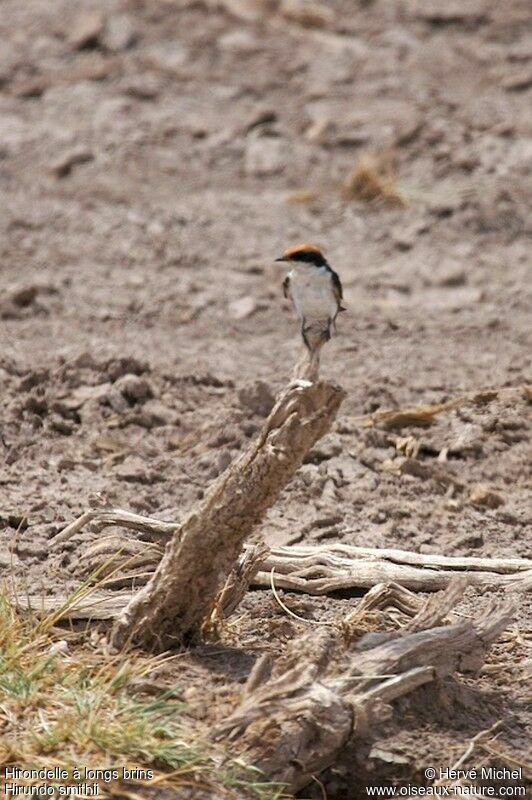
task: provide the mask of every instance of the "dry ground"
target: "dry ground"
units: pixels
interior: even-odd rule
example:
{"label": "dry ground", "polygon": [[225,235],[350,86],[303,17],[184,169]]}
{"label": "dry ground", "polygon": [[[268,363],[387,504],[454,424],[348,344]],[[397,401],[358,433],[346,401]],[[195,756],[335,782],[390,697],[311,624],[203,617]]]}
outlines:
{"label": "dry ground", "polygon": [[[347,311],[339,321],[339,336],[324,350],[323,376],[340,382],[349,393],[333,432],[317,445],[259,533],[271,543],[338,541],[462,555],[515,556],[530,554],[530,359],[530,237],[532,230],[532,19],[528,0],[448,2],[334,0],[317,8],[311,28],[294,1],[262,17],[260,1],[91,0],[82,4],[85,17],[68,0],[0,0],[0,378],[2,389],[0,461],[0,570],[25,581],[32,592],[71,588],[79,581],[79,544],[48,560],[47,540],[100,493],[122,507],[167,519],[179,518],[254,434],[300,351],[296,321],[279,288],[284,274],[272,261],[289,243],[319,241],[344,281]],[[419,779],[429,757],[443,764],[457,758],[471,736],[500,717],[507,724],[499,745],[519,761],[527,749],[523,665],[530,609],[516,594],[518,640],[507,640],[494,655],[494,666],[441,713],[431,708],[390,735],[368,766],[371,781]],[[265,592],[246,598],[241,625],[245,654],[197,652],[178,675],[198,720],[225,714],[260,645],[297,631]],[[393,189],[401,203],[369,202],[345,196],[345,179],[368,151],[393,164]],[[361,417],[375,411],[466,396],[470,399],[426,429],[366,427]],[[329,796],[337,800],[360,794],[346,763],[328,779]],[[311,601],[301,613],[329,616],[357,602],[355,598]],[[491,593],[470,592],[463,611],[487,601]]]}

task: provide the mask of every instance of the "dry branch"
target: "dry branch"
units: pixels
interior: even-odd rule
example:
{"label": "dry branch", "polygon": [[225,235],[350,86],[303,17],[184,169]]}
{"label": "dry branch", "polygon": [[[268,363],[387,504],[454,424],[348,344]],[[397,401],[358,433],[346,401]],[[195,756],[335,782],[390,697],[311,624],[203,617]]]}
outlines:
{"label": "dry branch", "polygon": [[377,737],[379,724],[390,715],[389,703],[424,684],[454,672],[479,668],[483,661],[485,651],[509,622],[512,614],[508,608],[491,609],[475,621],[458,623],[426,630],[424,626],[445,616],[463,588],[453,583],[436,603],[434,597],[412,621],[410,630],[377,637],[371,634],[361,639],[351,653],[350,662],[342,675],[327,676],[328,661],[335,650],[335,633],[329,629],[310,633],[293,642],[280,670],[261,662],[244,694],[241,704],[231,716],[219,726],[214,735],[216,740],[230,739],[232,749],[263,771],[270,780],[286,783],[293,793],[302,788],[319,772],[334,763],[337,755],[351,739]]}
{"label": "dry branch", "polygon": [[[264,556],[260,554],[263,570],[254,575],[250,585],[270,586],[272,566],[275,570],[275,587],[315,595],[322,595],[339,590],[371,588],[355,612],[391,606],[407,614],[417,610],[417,605],[409,589],[427,592],[442,589],[460,575],[471,585],[508,585],[517,590],[529,590],[532,586],[532,560],[515,558],[503,559],[452,557],[395,550],[357,547],[338,544],[326,546],[296,546],[273,548]],[[77,619],[115,619],[132,599],[132,593],[110,593],[94,592],[70,604],[65,596],[45,597],[25,595],[18,600],[38,614],[64,608],[63,617]],[[91,520],[141,530],[152,539],[171,527],[177,530],[177,525],[135,515],[116,509],[107,509],[99,512],[89,512]],[[248,552],[253,553],[255,545],[245,545],[239,564],[227,584],[228,593],[233,578],[244,575],[245,584],[251,577],[245,566]],[[115,569],[117,563],[107,548],[101,557]],[[88,520],[85,514],[68,527],[81,530],[80,520]],[[223,617],[229,614],[227,595],[223,601]],[[91,569],[101,568],[101,563],[94,558],[91,562]],[[124,549],[117,542],[115,552]],[[147,567],[143,562],[142,568],[145,575]],[[244,584],[239,583],[239,594]],[[126,558],[132,557],[127,549]]]}
{"label": "dry branch", "polygon": [[103,527],[107,525],[119,525],[146,534],[149,538],[166,539],[174,533],[179,527],[179,523],[174,522],[170,523],[164,522],[155,518],[146,517],[118,508],[95,508],[87,511],[49,540],[50,546],[61,544],[70,539],[88,524],[94,522]]}
{"label": "dry branch", "polygon": [[230,574],[223,588],[216,599],[209,624],[215,628],[218,622],[230,616],[238,606],[249,589],[250,584],[258,570],[262,566],[269,551],[265,544],[255,544],[245,548],[235,567]]}
{"label": "dry branch", "polygon": [[[507,584],[516,590],[529,590],[532,586],[532,559],[459,558],[413,553],[407,551],[361,548],[338,544],[326,547],[306,546],[274,548],[265,556],[259,554],[264,570],[255,574],[250,585],[270,586],[272,565],[275,569],[275,587],[320,596],[341,589],[370,588],[353,614],[356,616],[371,609],[392,607],[408,615],[418,610],[420,604],[408,589],[427,592],[441,589],[461,575],[468,584],[487,585]],[[24,595],[18,599],[19,605],[31,608],[38,615],[64,609],[61,617],[75,619],[115,619],[134,597],[131,592],[119,593],[95,591],[72,602],[65,596],[42,597]],[[226,586],[228,594],[223,598],[221,610],[224,617],[230,613],[229,606],[236,602],[235,591],[240,596],[251,575],[245,567],[248,552],[252,553],[255,546],[245,546],[241,558],[241,562],[227,580]],[[100,512],[114,525],[128,526],[128,517],[118,510]],[[114,570],[117,562],[109,560],[112,555],[105,549],[104,558]],[[116,585],[118,578],[114,577],[111,582],[104,581],[104,585]],[[101,564],[93,560],[92,569],[101,568]],[[90,516],[100,522],[103,516]],[[147,525],[150,518],[141,518]],[[245,582],[238,582],[239,574]],[[141,566],[146,575],[146,565]],[[134,527],[138,530],[138,519]],[[233,580],[237,581],[231,590]]]}
{"label": "dry branch", "polygon": [[[416,609],[416,603],[407,589],[427,592],[441,589],[458,576],[465,576],[469,585],[506,585],[523,592],[532,587],[532,559],[510,558],[468,558],[423,554],[400,550],[369,548],[337,544],[326,546],[302,545],[272,548],[262,563],[263,569],[251,579],[251,586],[270,586],[271,568],[275,568],[275,585],[279,588],[319,595],[347,589],[371,589],[362,602],[365,610],[371,610],[375,590],[379,608],[387,607],[383,601],[387,597],[390,605],[406,614]],[[65,596],[45,597],[24,595],[24,603],[38,615],[62,609],[62,617],[73,619],[116,619],[132,599],[132,593],[93,592],[70,603]],[[181,528],[178,523],[165,522],[118,509],[104,508],[87,511],[53,538],[51,542],[61,544],[91,522],[99,526],[112,525],[132,529],[148,540],[162,543]],[[126,563],[131,561],[131,549],[127,547],[128,540],[122,543],[116,536],[98,540],[90,549],[89,571],[101,568],[102,562],[108,562],[115,569],[120,559],[112,556],[125,551]],[[245,545],[233,577],[240,574],[254,545]],[[142,560],[141,573],[128,576],[139,584],[150,575],[150,565]],[[104,581],[104,586],[124,584],[127,577],[118,571],[113,579]],[[153,560],[151,570],[155,569],[159,557],[152,545]],[[250,573],[245,570],[245,582],[250,579]],[[223,603],[225,616],[228,612],[225,598]]]}
{"label": "dry branch", "polygon": [[196,631],[211,611],[217,595],[235,565],[244,542],[300,465],[306,453],[331,426],[344,395],[343,389],[325,382],[311,383],[300,381],[291,384],[282,392],[257,439],[249,446],[248,450],[217,479],[202,501],[182,522],[167,545],[165,553],[149,583],[135,596],[116,622],[112,636],[113,647],[121,648],[130,640],[146,648],[164,649],[182,641],[188,635]]}
{"label": "dry branch", "polygon": [[41,596],[37,595],[22,595],[12,598],[21,611],[30,610],[38,617],[43,617],[53,613],[57,615],[56,619],[89,620],[115,620],[131,600],[133,596],[132,592],[119,593],[111,591],[106,593],[91,591],[83,597],[73,599],[66,595]]}
{"label": "dry branch", "polygon": [[[133,597],[133,592],[107,592],[99,590],[88,590],[74,598],[64,595],[46,596],[24,595],[13,598],[21,610],[29,609],[37,616],[45,616],[53,612],[58,614],[56,619],[83,619],[106,620],[117,618]],[[377,584],[363,597],[357,608],[341,622],[342,631],[346,633],[366,618],[367,614],[375,610],[392,611],[408,618],[417,614],[423,605],[423,600],[412,592],[396,584]],[[227,587],[232,586],[233,572],[217,600],[216,611]],[[230,613],[224,602],[219,612],[223,618]],[[232,601],[233,594],[231,589],[228,599]]]}
{"label": "dry branch", "polygon": [[302,545],[272,548],[262,570],[258,572],[253,581],[253,585],[268,586],[270,582],[270,572],[274,567],[276,587],[318,595],[354,588],[369,588],[378,583],[395,582],[407,588],[420,591],[436,591],[446,587],[451,579],[466,574],[470,585],[498,585],[511,584],[523,588],[529,588],[532,584],[532,559],[511,558],[507,559],[453,557],[430,554],[423,554],[400,550],[357,547],[341,544],[322,546]]}
{"label": "dry branch", "polygon": [[[263,563],[263,569],[256,573],[250,585],[269,586],[271,569],[275,569],[277,587],[319,596],[340,590],[368,588],[382,582],[394,582],[416,591],[436,591],[445,587],[452,578],[466,573],[471,585],[500,585],[509,584],[523,590],[532,588],[532,559],[510,558],[453,557],[434,554],[423,554],[400,550],[357,547],[339,543],[332,545],[302,545],[271,548]],[[143,537],[152,540],[164,541],[181,527],[176,523],[162,522],[154,518],[144,517],[119,509],[89,510],[53,538],[52,543],[62,543],[79,531],[89,522],[96,522],[99,526],[115,525],[141,532]],[[101,552],[102,560],[109,559],[122,548],[118,543],[111,549],[100,540],[98,544],[89,548],[91,557],[88,567],[89,571],[98,567],[95,551]],[[159,560],[154,549],[153,570]],[[243,559],[249,545],[244,545]],[[143,562],[144,573],[149,565]]]}

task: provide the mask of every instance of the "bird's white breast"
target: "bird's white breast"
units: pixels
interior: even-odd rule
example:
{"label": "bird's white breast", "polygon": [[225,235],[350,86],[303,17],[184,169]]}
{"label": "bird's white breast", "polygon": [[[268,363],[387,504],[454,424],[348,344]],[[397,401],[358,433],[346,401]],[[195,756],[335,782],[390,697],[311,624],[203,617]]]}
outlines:
{"label": "bird's white breast", "polygon": [[337,304],[332,285],[330,272],[324,267],[308,266],[308,265],[295,266],[289,274],[290,282],[290,290],[293,302],[297,312],[301,318],[310,319],[323,319],[334,318],[338,312]]}

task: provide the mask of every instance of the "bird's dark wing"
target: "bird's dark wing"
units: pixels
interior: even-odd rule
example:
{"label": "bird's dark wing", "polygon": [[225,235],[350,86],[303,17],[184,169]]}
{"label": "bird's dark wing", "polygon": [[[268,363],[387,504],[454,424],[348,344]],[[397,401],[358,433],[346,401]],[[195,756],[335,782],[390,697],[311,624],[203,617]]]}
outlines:
{"label": "bird's dark wing", "polygon": [[343,290],[342,286],[341,281],[338,275],[335,271],[331,270],[331,278],[334,295],[336,299],[338,306],[338,310],[341,311],[347,310],[342,306],[343,294]]}
{"label": "bird's dark wing", "polygon": [[283,293],[285,298],[290,299],[291,299],[290,290],[290,279],[287,275],[283,282],[282,287],[283,285]]}

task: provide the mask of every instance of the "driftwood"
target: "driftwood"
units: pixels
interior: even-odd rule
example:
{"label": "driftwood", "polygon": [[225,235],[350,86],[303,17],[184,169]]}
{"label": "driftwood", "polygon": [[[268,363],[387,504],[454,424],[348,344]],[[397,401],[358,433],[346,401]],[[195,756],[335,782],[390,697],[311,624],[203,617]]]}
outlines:
{"label": "driftwood", "polygon": [[329,430],[345,394],[339,387],[325,382],[295,381],[282,392],[258,437],[243,455],[216,480],[201,503],[183,520],[168,543],[163,557],[149,583],[138,592],[116,622],[112,635],[113,647],[122,648],[130,641],[149,649],[164,649],[181,642],[189,635],[197,631],[212,610],[216,597],[237,562],[243,543],[299,467],[308,450]]}
{"label": "driftwood", "polygon": [[324,546],[300,545],[295,546],[272,548],[263,565],[263,569],[253,578],[252,585],[266,586],[270,584],[270,571],[275,568],[275,585],[284,589],[318,595],[354,588],[369,588],[377,583],[393,581],[409,589],[421,591],[435,591],[445,588],[452,578],[466,574],[470,585],[515,585],[519,588],[532,588],[532,559],[510,558],[506,559],[467,557],[453,557],[431,554],[423,554],[400,550],[357,547],[341,544]]}
{"label": "driftwood", "polygon": [[63,529],[48,541],[51,546],[61,544],[70,539],[84,528],[89,523],[96,522],[102,527],[109,525],[120,525],[147,535],[150,540],[162,539],[166,540],[179,529],[179,523],[175,522],[170,523],[161,521],[155,518],[145,517],[122,509],[104,508],[95,507],[87,511]]}
{"label": "driftwood", "polygon": [[264,563],[269,552],[268,548],[263,543],[246,547],[229,576],[223,588],[216,599],[210,622],[211,626],[216,626],[217,622],[229,617],[238,606],[249,589],[252,580]]}
{"label": "driftwood", "polygon": [[[471,585],[511,585],[523,590],[532,588],[532,559],[516,558],[453,557],[436,554],[423,554],[400,550],[359,547],[339,543],[331,545],[298,545],[270,548],[255,574],[245,573],[251,586],[269,586],[271,569],[275,569],[275,583],[280,588],[315,595],[322,595],[341,590],[370,588],[378,583],[392,581],[417,591],[437,591],[445,587],[451,578],[466,574]],[[99,527],[113,525],[135,530],[143,538],[162,544],[180,528],[179,524],[142,516],[119,509],[105,508],[86,512],[51,539],[51,543],[62,543],[76,534],[88,523],[97,523]],[[101,540],[90,546],[82,558],[88,561],[85,572],[97,569],[102,562],[124,549],[122,556],[131,569],[131,552],[125,540],[123,545],[117,537],[109,537],[107,541]],[[142,573],[133,573],[132,577],[140,584],[155,568],[160,558],[157,549],[150,549],[153,558],[142,561]],[[254,550],[255,545],[244,545],[242,559],[247,559],[247,553]],[[116,585],[119,576],[108,583]],[[119,561],[109,561],[114,568]]]}
{"label": "driftwood", "polygon": [[[439,590],[461,575],[469,585],[506,585],[518,591],[532,590],[532,559],[506,558],[508,559],[452,557],[388,549],[366,548],[337,544],[326,546],[303,545],[268,549],[258,545],[244,545],[241,555],[213,605],[211,623],[228,616],[236,607],[249,586],[271,586],[271,569],[275,570],[275,586],[279,589],[322,595],[340,590],[370,589],[361,602],[359,609],[386,608],[386,596],[390,605],[405,613],[418,608],[415,596],[408,589],[425,592]],[[118,509],[89,510],[58,534],[53,541],[61,543],[80,531],[89,522],[133,529],[150,542],[144,551],[152,560],[141,561],[141,571],[125,574],[126,570],[137,564],[139,553],[124,545],[124,541],[113,535],[90,546],[89,571],[97,571],[102,587],[125,585],[127,579],[140,583],[152,575],[162,551],[151,544],[155,540],[161,545],[180,525],[138,515]],[[134,598],[133,592],[105,592],[91,588],[75,597],[59,596],[48,597],[23,595],[17,599],[20,607],[30,607],[38,616],[55,612],[60,618],[106,620],[117,618]],[[101,574],[112,574],[102,579]],[[378,603],[372,605],[375,596]]]}
{"label": "driftwood", "polygon": [[[89,586],[73,595],[55,595],[46,597],[38,595],[24,595],[14,598],[20,610],[28,609],[38,617],[53,614],[57,622],[61,619],[78,619],[109,620],[116,619],[132,599],[134,592],[107,592],[94,589]],[[363,620],[367,613],[375,610],[388,611],[391,620],[398,614],[402,619],[412,617],[419,612],[423,604],[423,599],[407,589],[395,583],[379,583],[368,591],[354,610],[344,619],[331,625],[340,626],[345,633],[356,627],[359,620]],[[217,621],[228,616],[235,607],[234,602],[233,585],[237,586],[237,595],[240,595],[240,585],[237,576],[238,572],[231,574],[217,599],[212,618],[206,622],[215,625]]]}
{"label": "driftwood", "polygon": [[[110,620],[116,618],[133,598],[133,592],[106,592],[89,587],[71,596],[66,595],[42,596],[25,594],[13,599],[21,610],[30,610],[38,617],[47,616],[53,614],[56,621],[63,619],[79,619]],[[420,611],[424,600],[399,584],[376,584],[361,600],[356,609],[337,624],[344,630],[356,626],[357,621],[373,610],[392,610],[410,618]],[[228,596],[231,603],[234,597],[232,588],[234,578],[233,573],[217,599],[214,622],[229,615]],[[229,588],[229,595],[224,594]]]}
{"label": "driftwood", "polygon": [[[133,598],[133,592],[106,592],[88,587],[73,596],[63,595],[47,596],[29,595],[25,594],[14,598],[19,608],[30,610],[38,617],[54,614],[55,619],[81,619],[108,620],[116,618]],[[375,610],[394,610],[408,617],[417,614],[424,602],[412,592],[396,584],[377,584],[363,597],[355,610],[339,623],[342,628],[352,626],[368,612]],[[216,601],[214,622],[229,615],[231,606],[236,607],[233,603],[233,582],[236,576],[232,573]],[[234,583],[239,586],[238,579]],[[236,593],[240,594],[239,587]]]}
{"label": "driftwood", "polygon": [[352,740],[378,737],[380,724],[388,719],[391,712],[389,703],[423,685],[458,671],[475,671],[482,665],[486,650],[505,628],[512,617],[509,607],[491,608],[475,620],[445,625],[440,624],[463,591],[463,582],[453,582],[441,596],[432,596],[403,632],[387,634],[369,634],[358,641],[348,655],[347,663],[339,675],[328,675],[328,669],[332,654],[337,652],[337,633],[329,628],[310,633],[294,641],[276,669],[265,656],[251,674],[240,707],[214,731],[214,740],[230,742],[231,750],[259,768],[270,780],[285,783],[290,791],[296,792],[309,783],[313,776],[334,763],[339,752]]}

